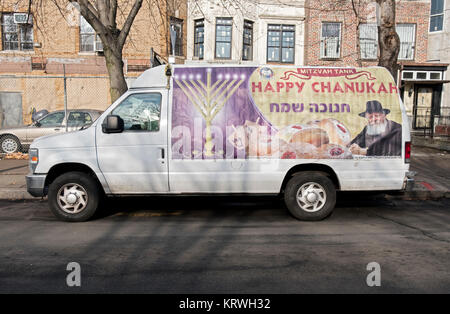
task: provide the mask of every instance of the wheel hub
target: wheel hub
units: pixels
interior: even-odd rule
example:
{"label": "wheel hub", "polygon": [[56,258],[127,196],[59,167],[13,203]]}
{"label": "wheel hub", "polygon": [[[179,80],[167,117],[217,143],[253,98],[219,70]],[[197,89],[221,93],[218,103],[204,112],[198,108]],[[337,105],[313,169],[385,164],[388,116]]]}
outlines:
{"label": "wheel hub", "polygon": [[318,198],[318,195],[317,194],[313,192],[309,192],[306,197],[306,198],[309,203],[313,203],[317,202]]}
{"label": "wheel hub", "polygon": [[75,193],[71,193],[67,195],[66,198],[67,203],[71,204],[72,205],[76,203],[78,199],[78,197]]}
{"label": "wheel hub", "polygon": [[309,182],[302,185],[299,189],[297,193],[297,203],[301,209],[307,212],[316,212],[320,210],[324,207],[327,198],[325,189],[319,184],[315,182]]}

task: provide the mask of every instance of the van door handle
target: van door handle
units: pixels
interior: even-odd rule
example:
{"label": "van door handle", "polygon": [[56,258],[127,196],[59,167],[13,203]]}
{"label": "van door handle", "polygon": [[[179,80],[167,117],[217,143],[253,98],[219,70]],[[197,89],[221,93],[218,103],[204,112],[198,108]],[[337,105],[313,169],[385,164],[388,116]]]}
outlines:
{"label": "van door handle", "polygon": [[165,149],[161,147],[159,148],[161,151],[161,158],[159,159],[161,163],[161,164],[165,164]]}

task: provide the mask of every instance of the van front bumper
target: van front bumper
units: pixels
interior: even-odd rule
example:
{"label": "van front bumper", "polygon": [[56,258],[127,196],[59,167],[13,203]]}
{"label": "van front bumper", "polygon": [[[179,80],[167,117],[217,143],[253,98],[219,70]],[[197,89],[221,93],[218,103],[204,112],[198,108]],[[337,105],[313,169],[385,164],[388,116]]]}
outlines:
{"label": "van front bumper", "polygon": [[409,191],[413,190],[415,179],[414,181],[414,176],[418,173],[414,171],[408,171],[406,173],[403,185],[403,190]]}
{"label": "van front bumper", "polygon": [[34,175],[26,175],[27,192],[33,196],[36,197],[42,197],[46,195],[47,193],[45,186],[45,183],[46,175],[36,175],[32,174]]}

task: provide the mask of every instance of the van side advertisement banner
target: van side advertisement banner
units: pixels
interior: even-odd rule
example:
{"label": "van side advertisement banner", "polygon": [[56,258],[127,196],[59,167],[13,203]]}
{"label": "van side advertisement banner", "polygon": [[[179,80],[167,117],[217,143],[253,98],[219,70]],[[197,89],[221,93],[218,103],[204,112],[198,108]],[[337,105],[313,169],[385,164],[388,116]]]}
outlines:
{"label": "van side advertisement banner", "polygon": [[266,67],[189,67],[175,68],[173,80],[172,133],[172,159],[247,158],[305,159],[342,159],[380,157],[392,158],[401,156],[402,118],[397,87],[389,73],[384,68],[304,68]]}

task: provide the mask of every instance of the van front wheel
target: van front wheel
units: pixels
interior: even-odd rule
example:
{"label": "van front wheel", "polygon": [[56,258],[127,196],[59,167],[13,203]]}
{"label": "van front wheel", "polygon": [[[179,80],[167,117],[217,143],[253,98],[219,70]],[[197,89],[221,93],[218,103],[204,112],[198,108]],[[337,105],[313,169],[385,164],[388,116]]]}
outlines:
{"label": "van front wheel", "polygon": [[94,215],[98,206],[100,198],[100,192],[98,184],[92,177],[85,173],[81,172],[68,172],[56,178],[50,185],[48,192],[48,200],[50,208],[55,216],[63,221],[78,222],[86,221]]}
{"label": "van front wheel", "polygon": [[287,183],[284,195],[286,205],[290,213],[296,218],[300,220],[315,221],[324,219],[332,213],[336,202],[336,191],[333,183],[326,175],[319,172],[301,172],[292,176],[292,178]]}

